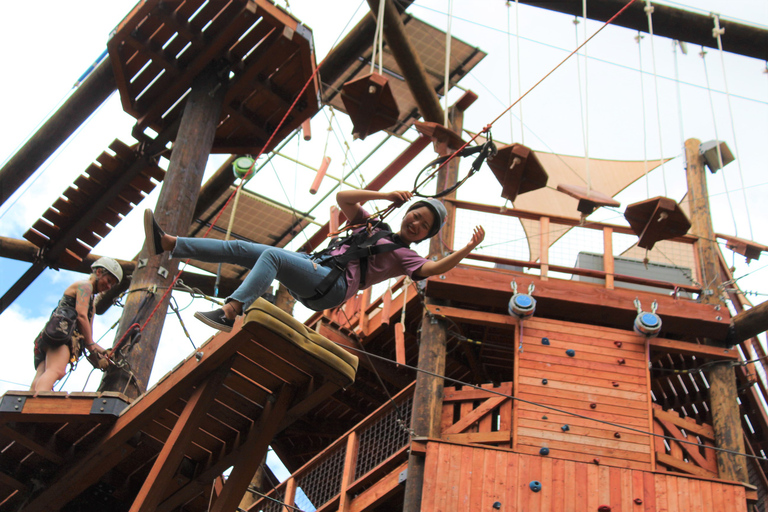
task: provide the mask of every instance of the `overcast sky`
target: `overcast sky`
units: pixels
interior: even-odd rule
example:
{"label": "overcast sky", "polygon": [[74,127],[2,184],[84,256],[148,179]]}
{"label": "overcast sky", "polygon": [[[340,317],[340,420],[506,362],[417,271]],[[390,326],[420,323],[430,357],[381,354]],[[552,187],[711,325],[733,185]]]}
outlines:
{"label": "overcast sky", "polygon": [[[570,61],[521,102],[525,129],[521,128],[519,107],[493,127],[496,140],[522,142],[537,150],[584,156],[583,108],[587,108],[589,123],[588,149],[591,158],[638,160],[672,156],[663,174],[654,170],[649,179],[650,196],[666,194],[679,201],[686,190],[681,158],[681,121],[685,138],[724,139],[740,159],[709,179],[715,230],[768,244],[768,215],[763,203],[768,187],[767,163],[762,152],[768,139],[768,76],[765,62],[729,54],[724,55],[725,74],[717,50],[708,49],[705,61],[699,55],[699,48],[688,46],[688,55],[677,54],[677,81],[672,41],[655,38],[656,81],[650,38],[641,40],[642,74],[635,32],[610,26],[589,44],[587,66]],[[104,49],[110,32],[134,5],[133,1],[76,0],[68,2],[46,0],[37,2],[5,2],[0,20],[0,58],[5,78],[0,103],[0,159],[5,161],[72,90],[73,84]],[[524,91],[567,55],[584,36],[584,22],[575,30],[571,17],[520,5],[519,12],[520,40],[506,32],[515,29],[515,7],[500,0],[453,1],[452,34],[489,54],[459,85],[476,92],[481,99],[466,112],[465,127],[478,132],[519,95],[517,75]],[[0,210],[0,235],[19,239],[53,201],[115,137],[131,144],[130,130],[135,120],[122,111],[116,93]],[[33,377],[32,341],[66,286],[83,275],[47,270],[0,318],[4,356],[0,361],[0,391],[27,388]],[[343,113],[336,113],[330,133],[328,111],[314,117],[312,142],[292,141],[283,151],[315,167],[326,152],[333,160],[328,174],[346,172],[384,137],[376,134],[363,141],[352,141],[351,126]],[[306,212],[330,188],[331,180],[326,179],[317,197],[307,193],[314,173],[288,160],[277,159],[249,184],[249,188]],[[290,0],[293,13],[313,30],[319,61],[341,36],[346,24],[353,27],[368,7],[363,1],[337,1],[331,14],[326,1]],[[129,260],[138,252],[144,240],[140,226],[141,210],[155,205],[158,191],[148,196],[93,252]],[[175,317],[169,315],[152,377],[153,383],[192,350]],[[768,26],[768,1],[695,1],[697,12],[716,11],[727,17]],[[768,255],[746,266],[743,257],[724,251],[743,289],[768,294]],[[487,169],[462,188],[460,198],[503,205],[498,184]],[[210,307],[205,303],[193,303],[184,293],[174,293],[195,344],[200,344],[214,332],[192,318],[193,311]],[[448,1],[417,1],[408,12],[445,31]],[[361,179],[368,181],[407,144],[395,139],[361,168]],[[95,336],[105,348],[112,345],[116,332],[110,329],[123,310],[115,306],[105,315],[96,319]],[[515,255],[522,242],[512,243],[501,222],[485,226],[500,255]],[[6,291],[30,265],[0,258],[0,292]],[[389,187],[411,189],[415,174],[433,155],[428,151]],[[83,390],[91,368],[85,361],[62,387],[69,391]],[[647,198],[644,179],[620,196],[623,205]],[[619,211],[604,211],[595,215],[606,222],[624,223]],[[327,220],[328,200],[313,212],[320,222]],[[460,226],[457,243],[466,243],[470,226]],[[95,390],[101,376],[93,373],[85,389]],[[579,102],[579,76],[589,102]],[[210,160],[208,174],[220,165],[221,155]],[[749,296],[754,303],[765,301],[765,295]],[[725,94],[726,79],[731,95],[731,110]],[[601,24],[587,22],[588,35]],[[657,120],[656,82],[661,119]],[[462,91],[455,90],[448,97],[454,101]],[[712,92],[707,90],[704,61]]]}

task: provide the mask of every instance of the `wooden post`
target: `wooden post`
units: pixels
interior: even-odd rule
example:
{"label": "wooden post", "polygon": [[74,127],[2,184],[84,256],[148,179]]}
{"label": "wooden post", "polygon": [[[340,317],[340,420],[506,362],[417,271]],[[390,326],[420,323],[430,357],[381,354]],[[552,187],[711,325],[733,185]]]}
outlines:
{"label": "wooden post", "polygon": [[[212,146],[216,127],[219,121],[225,89],[213,70],[206,70],[197,78],[188,97],[171,157],[155,211],[156,218],[165,231],[172,234],[186,234],[192,221],[192,217],[207,160]],[[170,298],[170,294],[158,305],[160,299],[176,274],[180,260],[170,258],[169,252],[160,256],[148,258],[146,266],[135,271],[115,341],[116,344],[132,324],[145,325],[140,339],[120,362],[126,363],[125,368],[110,366],[100,386],[100,391],[119,391],[134,399],[145,391],[156,353]],[[139,258],[147,258],[147,248],[143,247]],[[147,321],[156,304],[157,312]]]}
{"label": "wooden post", "polygon": [[[700,298],[701,303],[724,306],[721,302],[721,291],[722,280],[720,276],[715,237],[711,221],[708,198],[708,192],[703,158],[699,152],[700,140],[690,139],[685,142],[687,170],[688,193],[692,215],[692,234],[699,237],[696,245],[701,271],[702,294]],[[734,368],[727,365],[717,365],[707,374],[710,385],[710,404],[716,443],[718,447],[741,453],[745,452]],[[749,483],[745,456],[723,452],[717,452],[719,478]],[[705,339],[707,345],[722,345],[717,340]]]}
{"label": "wooden post", "polygon": [[550,233],[550,218],[543,215],[540,219],[540,265],[541,263],[540,274],[542,280],[548,280],[549,261]]}
{"label": "wooden post", "polygon": [[[413,401],[411,427],[417,436],[439,437],[442,409],[444,380],[420,371],[417,375]],[[440,375],[444,374],[445,366],[447,331],[447,324],[435,317],[425,313],[422,319],[422,325],[418,364],[419,368]],[[423,486],[425,457],[421,454],[410,453],[409,458],[403,512],[416,512],[420,510]],[[441,232],[430,240],[430,256],[439,257],[453,248],[453,240],[455,229],[455,207],[449,202],[445,204],[448,211],[446,223]],[[459,158],[454,158],[438,173],[437,190],[443,190],[457,183]],[[449,110],[450,128],[457,133],[461,133],[463,122],[463,110],[469,105],[461,100]],[[426,298],[426,304],[436,304],[433,300]],[[454,192],[446,197],[456,197]]]}
{"label": "wooden post", "polygon": [[605,227],[603,230],[604,240],[603,269],[606,273],[605,280],[605,285],[607,289],[614,289],[614,283],[615,265],[613,253],[613,245],[612,243],[613,229],[609,227]]}

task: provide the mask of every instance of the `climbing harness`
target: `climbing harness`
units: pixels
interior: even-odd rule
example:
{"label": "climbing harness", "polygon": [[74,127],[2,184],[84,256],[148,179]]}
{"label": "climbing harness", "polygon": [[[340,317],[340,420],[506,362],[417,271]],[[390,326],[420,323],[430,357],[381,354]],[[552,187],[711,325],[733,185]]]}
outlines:
{"label": "climbing harness", "polygon": [[[393,233],[388,225],[379,220],[375,222],[369,219],[365,227],[345,237],[332,240],[328,247],[312,254],[311,258],[313,262],[331,268],[330,272],[315,289],[315,295],[309,298],[303,298],[299,300],[309,302],[318,300],[326,296],[335,282],[346,270],[348,264],[355,260],[360,260],[360,289],[364,289],[366,285],[366,277],[369,257],[401,248],[406,248],[410,246]],[[333,255],[330,253],[348,245],[346,250],[340,254]],[[381,239],[389,239],[390,243],[376,244]]]}

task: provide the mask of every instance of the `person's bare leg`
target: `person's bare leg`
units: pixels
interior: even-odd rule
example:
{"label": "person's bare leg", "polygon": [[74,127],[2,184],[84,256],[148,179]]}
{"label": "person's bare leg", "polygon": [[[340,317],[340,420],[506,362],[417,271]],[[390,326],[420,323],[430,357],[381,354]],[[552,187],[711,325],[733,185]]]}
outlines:
{"label": "person's bare leg", "polygon": [[36,369],[36,374],[30,386],[30,391],[35,391],[35,387],[37,382],[41,376],[42,376],[45,371],[46,367],[45,361],[44,361],[39,364],[38,365]]}
{"label": "person's bare leg", "polygon": [[51,348],[46,352],[45,369],[43,373],[36,381],[34,391],[49,391],[53,390],[55,383],[65,376],[67,365],[70,359],[70,350],[68,345],[63,345],[54,349]]}
{"label": "person's bare leg", "polygon": [[161,238],[161,246],[164,251],[173,251],[176,245],[176,241],[177,237],[164,233]]}
{"label": "person's bare leg", "polygon": [[238,315],[242,314],[243,304],[240,302],[233,299],[227,302],[222,308],[225,315],[229,320],[234,320]]}

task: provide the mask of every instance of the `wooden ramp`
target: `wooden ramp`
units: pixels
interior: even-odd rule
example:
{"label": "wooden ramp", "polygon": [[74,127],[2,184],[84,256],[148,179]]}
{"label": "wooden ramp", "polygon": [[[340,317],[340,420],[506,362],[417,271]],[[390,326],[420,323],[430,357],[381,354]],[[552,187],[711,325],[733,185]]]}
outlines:
{"label": "wooden ramp", "polygon": [[[199,511],[235,510],[274,435],[341,387],[353,383],[357,367],[357,358],[309,329],[289,315],[260,298],[247,313],[244,323],[238,322],[232,332],[215,335],[139,399],[128,406],[116,393],[83,394],[8,392],[0,402],[0,508],[4,510],[46,511],[64,510]],[[233,468],[225,482],[220,476],[227,468]]]}

